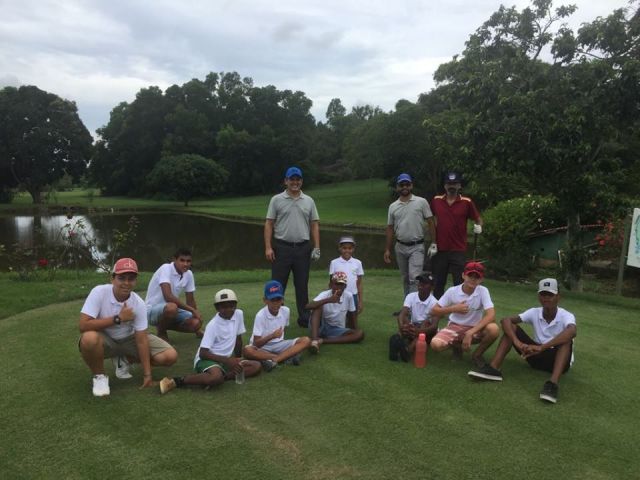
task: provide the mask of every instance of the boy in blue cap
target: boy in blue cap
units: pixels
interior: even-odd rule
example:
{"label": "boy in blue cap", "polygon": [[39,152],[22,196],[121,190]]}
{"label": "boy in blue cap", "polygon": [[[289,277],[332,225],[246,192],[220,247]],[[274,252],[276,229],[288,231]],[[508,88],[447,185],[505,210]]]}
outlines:
{"label": "boy in blue cap", "polygon": [[268,372],[282,362],[296,366],[300,364],[300,353],[309,347],[311,341],[307,336],[290,339],[284,339],[285,328],[289,325],[290,313],[289,307],[283,305],[284,301],[284,289],[281,283],[276,280],[271,280],[265,284],[263,301],[266,306],[257,312],[254,323],[253,332],[249,345],[245,346],[243,353],[245,358],[261,361],[263,369]]}

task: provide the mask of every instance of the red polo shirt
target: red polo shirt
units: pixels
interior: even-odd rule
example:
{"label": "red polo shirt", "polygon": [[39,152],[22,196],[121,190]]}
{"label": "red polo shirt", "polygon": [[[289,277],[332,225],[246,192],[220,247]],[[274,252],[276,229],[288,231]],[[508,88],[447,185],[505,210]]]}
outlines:
{"label": "red polo shirt", "polygon": [[442,194],[434,197],[431,203],[432,212],[437,221],[436,235],[437,239],[437,246],[439,251],[466,251],[467,243],[467,220],[470,219],[476,221],[481,217],[474,203],[470,198],[459,195],[453,203],[449,205],[446,199],[446,195]]}

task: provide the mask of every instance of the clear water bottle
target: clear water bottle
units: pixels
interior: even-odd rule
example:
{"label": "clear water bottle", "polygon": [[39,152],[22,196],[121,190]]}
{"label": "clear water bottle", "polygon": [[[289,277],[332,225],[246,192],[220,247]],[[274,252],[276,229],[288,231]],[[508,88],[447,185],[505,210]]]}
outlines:
{"label": "clear water bottle", "polygon": [[242,370],[238,373],[235,376],[235,383],[238,384],[244,384],[245,382],[245,375],[243,367]]}

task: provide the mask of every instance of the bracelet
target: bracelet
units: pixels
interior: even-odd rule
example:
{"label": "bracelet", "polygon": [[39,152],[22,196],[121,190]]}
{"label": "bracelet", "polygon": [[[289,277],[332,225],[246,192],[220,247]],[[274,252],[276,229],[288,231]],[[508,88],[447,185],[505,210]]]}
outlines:
{"label": "bracelet", "polygon": [[143,377],[152,377],[152,376],[151,372],[150,374],[144,374]]}

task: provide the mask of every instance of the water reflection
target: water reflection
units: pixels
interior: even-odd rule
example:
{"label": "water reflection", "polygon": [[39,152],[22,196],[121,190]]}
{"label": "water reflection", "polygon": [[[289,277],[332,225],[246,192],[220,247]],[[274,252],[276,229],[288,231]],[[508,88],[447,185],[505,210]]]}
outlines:
{"label": "water reflection", "polygon": [[[142,270],[153,271],[162,263],[170,259],[173,252],[178,246],[185,246],[192,249],[194,256],[194,268],[204,270],[227,270],[268,268],[269,264],[264,258],[263,231],[262,225],[234,222],[195,215],[159,213],[135,214],[139,221],[138,233],[133,244],[122,251],[121,255],[136,258]],[[66,224],[81,222],[86,233],[96,240],[96,250],[103,256],[110,250],[113,230],[126,231],[130,215],[122,214],[104,215],[78,215],[68,219],[65,215],[45,216],[10,216],[0,217],[0,243],[9,248],[16,243],[24,247],[31,247],[45,251],[64,244],[61,234]],[[380,233],[356,233],[358,244],[355,256],[363,262],[365,268],[384,268],[382,254],[384,247],[384,234]],[[321,239],[322,259],[312,265],[314,269],[327,269],[330,260],[338,256],[336,241],[344,231],[337,229],[329,229],[321,225]],[[7,269],[6,260],[2,259],[0,265],[3,270]]]}

